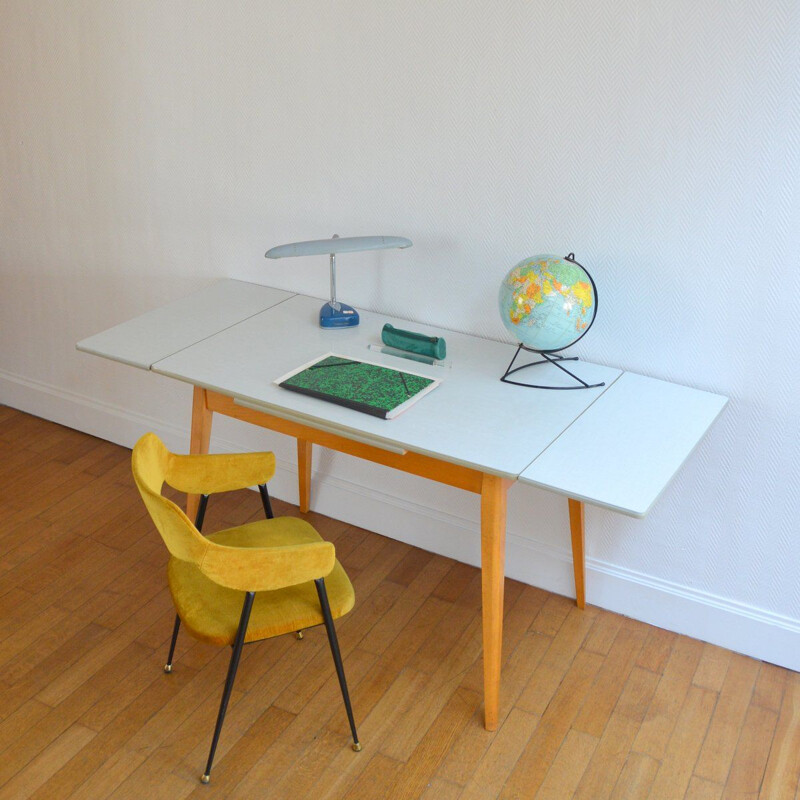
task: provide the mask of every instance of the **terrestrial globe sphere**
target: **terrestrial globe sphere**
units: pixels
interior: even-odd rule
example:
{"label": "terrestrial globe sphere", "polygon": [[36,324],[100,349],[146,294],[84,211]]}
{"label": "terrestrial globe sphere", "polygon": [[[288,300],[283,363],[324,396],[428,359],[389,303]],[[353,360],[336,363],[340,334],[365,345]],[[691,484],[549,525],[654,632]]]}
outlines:
{"label": "terrestrial globe sphere", "polygon": [[511,269],[500,284],[498,300],[501,318],[506,329],[528,349],[545,353],[561,350],[573,344],[587,332],[595,317],[597,305],[596,287],[589,273],[569,255],[565,258],[554,255],[545,254],[524,259]]}

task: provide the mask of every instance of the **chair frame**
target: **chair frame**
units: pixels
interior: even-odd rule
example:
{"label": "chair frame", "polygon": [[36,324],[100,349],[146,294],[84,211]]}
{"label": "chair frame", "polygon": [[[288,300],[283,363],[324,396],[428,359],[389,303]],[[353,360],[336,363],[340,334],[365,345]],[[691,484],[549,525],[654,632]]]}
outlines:
{"label": "chair frame", "polygon": [[[246,592],[236,636],[231,646],[232,651],[209,754],[205,770],[200,780],[205,784],[210,783],[210,774],[238,668],[256,592]],[[314,580],[328,638],[353,740],[352,749],[357,752],[363,749],[358,737],[336,632],[325,585],[324,578]],[[180,616],[176,614],[167,662],[164,667],[164,672],[170,674],[173,669],[173,658],[181,623]],[[201,494],[194,526],[201,532],[208,503],[209,495]],[[274,519],[271,503],[266,484],[258,485],[266,519]],[[297,639],[302,639],[302,632],[298,631]]]}

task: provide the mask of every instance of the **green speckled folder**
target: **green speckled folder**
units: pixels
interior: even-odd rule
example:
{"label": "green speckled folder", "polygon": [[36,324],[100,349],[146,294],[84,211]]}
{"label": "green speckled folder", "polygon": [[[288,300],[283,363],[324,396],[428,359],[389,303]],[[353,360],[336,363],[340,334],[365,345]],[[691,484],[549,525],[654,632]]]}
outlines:
{"label": "green speckled folder", "polygon": [[280,386],[289,390],[335,403],[359,411],[386,419],[394,417],[429,390],[434,388],[440,381],[417,374],[398,370],[372,363],[355,360],[331,354],[277,381]]}

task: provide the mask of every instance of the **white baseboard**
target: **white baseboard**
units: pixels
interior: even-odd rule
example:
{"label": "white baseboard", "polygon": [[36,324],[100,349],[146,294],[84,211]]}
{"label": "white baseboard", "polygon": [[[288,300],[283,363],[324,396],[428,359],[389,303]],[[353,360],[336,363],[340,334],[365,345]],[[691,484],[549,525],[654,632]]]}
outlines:
{"label": "white baseboard", "polygon": [[[586,559],[587,600],[594,605],[800,672],[800,621],[594,559]],[[332,475],[315,475],[313,507],[318,512],[475,566],[480,558],[479,520],[468,519]],[[182,427],[0,370],[0,402],[130,448],[145,431],[155,430],[173,450],[186,448],[187,431]],[[506,572],[509,577],[568,596],[574,593],[570,552],[511,532],[507,533]],[[297,466],[280,458],[271,491],[277,498],[297,503]],[[247,448],[247,444],[214,436],[214,450],[233,452]]]}
{"label": "white baseboard", "polygon": [[188,431],[180,427],[77,393],[0,370],[0,404],[9,406],[114,443],[131,448],[142,434],[151,430],[157,431],[170,449],[185,450],[188,442]]}

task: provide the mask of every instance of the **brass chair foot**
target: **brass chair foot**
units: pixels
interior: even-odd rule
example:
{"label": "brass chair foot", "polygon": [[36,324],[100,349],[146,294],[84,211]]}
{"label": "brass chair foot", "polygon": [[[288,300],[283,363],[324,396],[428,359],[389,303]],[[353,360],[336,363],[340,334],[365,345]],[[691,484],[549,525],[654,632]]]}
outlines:
{"label": "brass chair foot", "polygon": [[302,630],[298,630],[296,633],[296,639],[301,640],[304,638],[304,635]]}
{"label": "brass chair foot", "polygon": [[353,751],[358,752],[362,751],[362,744],[358,742],[353,742],[352,747]]}
{"label": "brass chair foot", "polygon": [[171,673],[173,668],[171,664],[166,664],[163,669],[164,672],[168,674]]}
{"label": "brass chair foot", "polygon": [[201,783],[206,784],[210,783],[210,775],[208,774],[203,774],[200,779]]}

